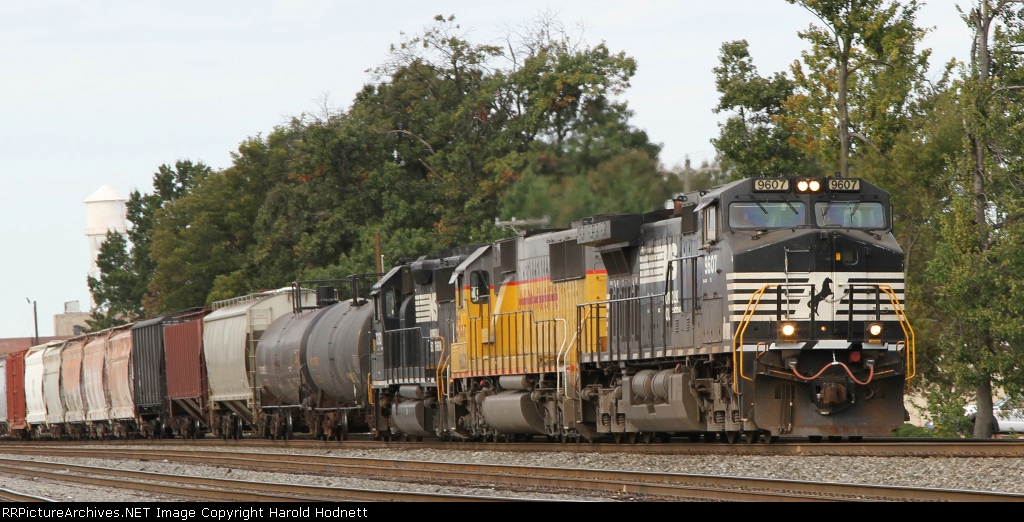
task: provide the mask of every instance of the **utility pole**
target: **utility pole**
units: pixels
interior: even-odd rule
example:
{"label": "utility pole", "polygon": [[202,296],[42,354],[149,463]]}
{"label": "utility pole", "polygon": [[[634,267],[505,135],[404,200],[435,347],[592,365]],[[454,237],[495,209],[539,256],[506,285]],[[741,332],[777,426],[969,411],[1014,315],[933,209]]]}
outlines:
{"label": "utility pole", "polygon": [[37,311],[37,306],[36,301],[31,300],[26,297],[26,301],[33,305],[34,334],[32,346],[35,346],[39,344],[38,324]]}

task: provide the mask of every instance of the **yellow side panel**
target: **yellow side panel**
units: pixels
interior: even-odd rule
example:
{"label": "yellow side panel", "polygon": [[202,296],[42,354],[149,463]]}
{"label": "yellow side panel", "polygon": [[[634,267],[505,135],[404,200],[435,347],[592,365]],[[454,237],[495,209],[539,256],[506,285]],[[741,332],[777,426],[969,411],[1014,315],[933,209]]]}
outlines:
{"label": "yellow side panel", "polygon": [[[459,323],[466,333],[458,338],[465,341],[467,357],[465,367],[456,362],[456,348],[453,344],[453,376],[459,377],[538,373],[556,371],[560,353],[563,362],[574,363],[577,342],[584,350],[595,351],[606,334],[606,325],[602,320],[604,307],[600,305],[601,317],[583,318],[583,324],[593,330],[586,335],[577,338],[577,305],[604,301],[606,297],[606,275],[602,272],[592,272],[582,279],[556,283],[543,279],[511,283],[503,286],[500,304],[492,294],[490,301],[501,308],[499,312],[484,316],[486,307],[470,304],[459,310]],[[593,305],[579,309],[585,314]]]}

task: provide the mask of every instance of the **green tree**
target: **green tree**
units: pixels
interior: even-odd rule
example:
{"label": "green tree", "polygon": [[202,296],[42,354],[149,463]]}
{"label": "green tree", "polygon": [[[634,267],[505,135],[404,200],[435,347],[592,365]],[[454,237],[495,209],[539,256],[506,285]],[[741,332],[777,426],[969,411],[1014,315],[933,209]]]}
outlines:
{"label": "green tree", "polygon": [[[527,36],[516,42],[510,41],[512,68],[507,72],[500,102],[510,116],[502,139],[517,144],[514,151],[503,159],[506,171],[516,184],[503,195],[500,217],[505,221],[514,217],[530,219],[549,217],[555,225],[566,226],[572,219],[595,213],[648,211],[660,207],[671,195],[675,178],[659,171],[657,159],[661,146],[650,142],[647,134],[628,123],[633,114],[626,102],[615,99],[627,89],[636,70],[636,61],[622,52],[612,53],[604,43],[587,47],[554,20],[543,19],[524,32]],[[628,202],[617,198],[616,190],[630,183],[646,183],[645,187],[629,187]]]}
{"label": "green tree", "polygon": [[96,306],[86,323],[91,331],[98,331],[113,326],[122,325],[134,320],[138,313],[137,303],[141,300],[141,294],[133,261],[128,252],[128,244],[125,235],[112,230],[101,245],[97,257],[97,267],[99,271],[99,278],[87,277],[87,283]]}
{"label": "green tree", "polygon": [[943,241],[928,269],[937,286],[937,307],[952,319],[942,333],[941,365],[953,390],[936,399],[973,392],[978,414],[972,435],[985,439],[991,435],[992,396],[996,389],[1015,395],[1024,390],[1021,362],[1024,358],[1024,317],[1019,310],[1024,296],[1024,232],[1024,166],[1024,113],[1020,91],[1024,88],[1024,68],[1018,51],[1024,43],[1024,8],[1020,2],[979,0],[963,18],[975,33],[970,60],[953,86],[958,102],[967,148],[952,167],[948,205],[942,220]]}
{"label": "green tree", "polygon": [[101,247],[97,260],[100,276],[97,280],[89,276],[87,281],[97,309],[93,313],[93,321],[98,325],[111,326],[153,315],[156,305],[147,291],[155,273],[155,264],[150,254],[150,248],[153,231],[153,215],[166,203],[185,194],[198,182],[210,174],[211,169],[202,163],[193,164],[190,160],[178,160],[173,167],[165,164],[160,166],[152,178],[153,192],[144,195],[136,189],[132,191],[126,204],[126,218],[130,225],[125,236],[110,234]]}
{"label": "green tree", "polygon": [[287,140],[279,133],[273,133],[268,141],[259,136],[247,139],[233,155],[233,166],[218,172],[213,172],[199,180],[188,193],[167,202],[154,214],[151,254],[155,267],[153,280],[149,287],[157,312],[170,312],[263,289],[253,287],[255,278],[245,262],[253,245],[253,224],[266,194],[276,181],[271,173],[280,172],[287,161],[286,151],[272,145],[278,139]]}
{"label": "green tree", "polygon": [[822,23],[821,27],[813,25],[798,35],[811,44],[811,50],[802,53],[803,62],[794,62],[792,70],[797,92],[786,101],[786,109],[781,119],[786,128],[797,136],[790,142],[804,149],[805,154],[817,156],[823,166],[837,165],[839,175],[848,176],[850,157],[860,146],[850,139],[856,137],[859,143],[885,152],[891,147],[893,138],[906,123],[904,109],[921,81],[931,51],[918,51],[916,47],[926,32],[915,26],[915,16],[920,6],[916,0],[899,2],[888,0],[786,0],[806,9]]}
{"label": "green tree", "polygon": [[719,155],[722,167],[734,179],[762,176],[797,175],[819,174],[814,165],[800,150],[789,143],[796,137],[777,122],[783,112],[783,102],[794,94],[795,86],[783,73],[777,73],[770,78],[763,78],[758,75],[745,40],[725,42],[721,47],[720,65],[714,69],[717,89],[721,95],[719,103],[712,111],[716,113],[727,112],[731,114],[724,123],[719,123],[719,136],[711,141]]}

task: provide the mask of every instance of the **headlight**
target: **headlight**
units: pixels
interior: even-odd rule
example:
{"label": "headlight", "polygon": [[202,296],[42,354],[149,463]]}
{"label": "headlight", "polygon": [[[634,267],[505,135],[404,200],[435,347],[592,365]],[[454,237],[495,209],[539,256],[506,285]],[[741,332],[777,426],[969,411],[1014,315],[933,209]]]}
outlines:
{"label": "headlight", "polygon": [[815,193],[820,192],[822,186],[820,180],[814,179],[802,179],[797,181],[796,186],[798,193]]}
{"label": "headlight", "polygon": [[782,326],[781,331],[784,336],[792,336],[795,332],[795,327],[792,323],[787,323]]}
{"label": "headlight", "polygon": [[873,323],[869,326],[868,330],[871,336],[879,336],[882,331],[882,325],[877,323]]}

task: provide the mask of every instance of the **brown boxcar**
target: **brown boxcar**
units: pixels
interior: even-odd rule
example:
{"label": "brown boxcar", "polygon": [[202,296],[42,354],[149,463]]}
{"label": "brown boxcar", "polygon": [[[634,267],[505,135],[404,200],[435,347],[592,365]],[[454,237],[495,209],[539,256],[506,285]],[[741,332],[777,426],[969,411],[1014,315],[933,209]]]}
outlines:
{"label": "brown boxcar", "polygon": [[26,420],[27,410],[24,387],[24,360],[27,350],[7,354],[6,365],[6,379],[7,423],[11,434],[17,436],[27,436],[28,424]]}
{"label": "brown boxcar", "polygon": [[191,438],[199,437],[209,430],[207,408],[209,395],[205,359],[203,351],[203,317],[210,313],[211,309],[202,309],[195,312],[181,315],[163,326],[163,344],[165,357],[168,422],[176,435]]}
{"label": "brown boxcar", "polygon": [[7,411],[7,372],[6,368],[7,362],[7,355],[5,354],[0,355],[0,435],[7,435],[9,431]]}

